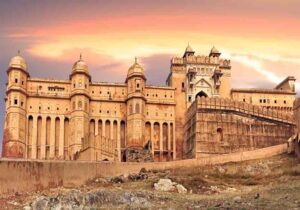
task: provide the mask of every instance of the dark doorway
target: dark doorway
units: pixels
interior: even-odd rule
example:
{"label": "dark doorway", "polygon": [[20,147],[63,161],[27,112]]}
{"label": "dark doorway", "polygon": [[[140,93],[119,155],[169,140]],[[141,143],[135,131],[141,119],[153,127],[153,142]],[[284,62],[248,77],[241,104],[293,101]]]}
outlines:
{"label": "dark doorway", "polygon": [[196,95],[196,99],[198,97],[208,97],[208,96],[205,92],[201,91]]}

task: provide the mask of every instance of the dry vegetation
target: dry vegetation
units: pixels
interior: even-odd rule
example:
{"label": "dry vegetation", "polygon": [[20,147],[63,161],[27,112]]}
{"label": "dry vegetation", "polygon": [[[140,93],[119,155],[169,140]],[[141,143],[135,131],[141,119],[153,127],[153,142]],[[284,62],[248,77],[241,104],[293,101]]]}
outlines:
{"label": "dry vegetation", "polygon": [[[282,155],[267,159],[250,161],[246,161],[241,163],[230,163],[222,165],[193,168],[183,168],[167,171],[147,171],[141,181],[134,175],[124,176],[130,178],[114,177],[113,179],[99,177],[86,183],[86,185],[79,187],[76,191],[69,189],[54,189],[29,195],[28,194],[16,195],[0,200],[3,209],[22,209],[24,205],[30,206],[30,202],[37,204],[41,195],[45,195],[44,199],[48,199],[48,206],[55,206],[57,202],[62,202],[69,201],[70,197],[76,201],[74,205],[79,205],[84,197],[85,209],[181,209],[278,209],[300,209],[300,165],[295,158],[286,155]],[[188,191],[187,195],[173,192],[158,192],[153,189],[153,184],[157,182],[161,178],[168,178],[175,182],[179,183],[186,187]]]}

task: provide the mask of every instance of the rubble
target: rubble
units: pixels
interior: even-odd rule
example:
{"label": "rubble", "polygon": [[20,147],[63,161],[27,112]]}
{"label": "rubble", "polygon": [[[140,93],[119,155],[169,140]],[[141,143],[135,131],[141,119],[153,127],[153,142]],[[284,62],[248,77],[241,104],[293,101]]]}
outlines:
{"label": "rubble", "polygon": [[161,179],[156,183],[154,185],[154,189],[158,191],[170,192],[174,192],[177,191],[179,193],[187,193],[187,189],[182,185],[175,182],[173,182],[169,179]]}

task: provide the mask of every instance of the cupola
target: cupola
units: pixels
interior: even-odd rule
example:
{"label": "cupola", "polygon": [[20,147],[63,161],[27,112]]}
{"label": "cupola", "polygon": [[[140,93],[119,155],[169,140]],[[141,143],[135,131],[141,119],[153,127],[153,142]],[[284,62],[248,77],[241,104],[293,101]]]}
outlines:
{"label": "cupola", "polygon": [[214,45],[210,52],[209,57],[213,56],[214,57],[219,57],[221,54],[215,47]]}
{"label": "cupola", "polygon": [[128,70],[127,78],[126,79],[126,83],[128,79],[135,76],[141,77],[145,79],[146,81],[144,70],[142,66],[138,63],[137,58],[135,58],[135,62]]}
{"label": "cupola", "polygon": [[188,44],[188,46],[186,48],[185,52],[183,56],[184,58],[190,56],[194,55],[195,52],[192,47]]}
{"label": "cupola", "polygon": [[11,59],[9,64],[9,68],[17,68],[21,69],[25,71],[27,71],[27,65],[25,59],[20,55],[20,51],[18,51],[18,55],[17,55],[12,58]]}

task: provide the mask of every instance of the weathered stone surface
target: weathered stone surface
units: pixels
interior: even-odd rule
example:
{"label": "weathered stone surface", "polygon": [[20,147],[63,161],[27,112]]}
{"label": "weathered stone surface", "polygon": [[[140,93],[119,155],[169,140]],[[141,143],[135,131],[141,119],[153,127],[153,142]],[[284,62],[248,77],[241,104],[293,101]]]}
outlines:
{"label": "weathered stone surface", "polygon": [[175,182],[173,182],[169,179],[161,179],[156,183],[154,185],[154,189],[160,191],[169,192],[173,192],[177,191],[179,193],[187,193],[187,189],[182,185]]}
{"label": "weathered stone surface", "polygon": [[180,193],[187,193],[187,189],[182,185],[181,184],[178,184],[177,183],[176,188],[179,194]]}
{"label": "weathered stone surface", "polygon": [[169,179],[160,179],[157,184],[156,182],[154,185],[154,189],[160,191],[170,192],[171,191],[175,191],[176,187],[175,188],[175,183],[174,183]]}
{"label": "weathered stone surface", "polygon": [[126,150],[126,162],[152,162],[154,161],[153,158],[151,151],[147,149],[139,148],[129,148],[127,149]]}

